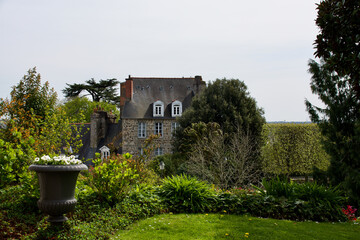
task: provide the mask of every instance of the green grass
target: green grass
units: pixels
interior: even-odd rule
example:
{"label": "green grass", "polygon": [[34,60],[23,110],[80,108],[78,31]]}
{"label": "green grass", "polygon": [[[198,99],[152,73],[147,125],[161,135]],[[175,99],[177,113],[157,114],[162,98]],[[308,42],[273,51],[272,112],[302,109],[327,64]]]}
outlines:
{"label": "green grass", "polygon": [[279,220],[259,218],[248,216],[209,214],[178,214],[176,215],[168,214],[158,215],[151,218],[146,219],[132,225],[126,230],[119,231],[112,239],[147,239],[151,240],[172,239],[198,239],[200,240],[219,239],[294,239],[299,240],[304,239],[308,240],[313,239],[324,239],[328,240],[333,239],[359,239],[360,233],[360,225],[352,223],[328,223],[306,222],[298,222],[286,220]]}

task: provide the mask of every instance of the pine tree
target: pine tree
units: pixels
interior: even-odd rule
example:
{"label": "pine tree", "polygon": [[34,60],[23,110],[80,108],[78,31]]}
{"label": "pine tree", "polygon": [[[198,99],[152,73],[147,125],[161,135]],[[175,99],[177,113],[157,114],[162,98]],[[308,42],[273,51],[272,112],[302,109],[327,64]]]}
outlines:
{"label": "pine tree", "polygon": [[120,102],[120,98],[117,93],[118,89],[115,87],[120,83],[115,78],[113,79],[101,80],[97,82],[92,78],[86,81],[86,84],[67,84],[67,87],[63,91],[65,97],[75,97],[79,96],[81,92],[86,91],[91,96],[93,101],[98,102],[102,101],[113,104],[117,104]]}

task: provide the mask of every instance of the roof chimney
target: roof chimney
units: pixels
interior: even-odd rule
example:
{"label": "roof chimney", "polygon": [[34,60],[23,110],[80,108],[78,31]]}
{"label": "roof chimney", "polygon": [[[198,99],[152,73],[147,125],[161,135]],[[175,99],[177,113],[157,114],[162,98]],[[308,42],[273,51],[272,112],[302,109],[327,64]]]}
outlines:
{"label": "roof chimney", "polygon": [[194,88],[197,94],[198,93],[206,86],[206,83],[203,81],[201,76],[195,76],[194,87],[196,88]]}
{"label": "roof chimney", "polygon": [[120,83],[120,110],[125,104],[125,102],[127,102],[131,100],[133,95],[133,79],[130,74],[129,77],[130,78],[127,78],[125,82]]}

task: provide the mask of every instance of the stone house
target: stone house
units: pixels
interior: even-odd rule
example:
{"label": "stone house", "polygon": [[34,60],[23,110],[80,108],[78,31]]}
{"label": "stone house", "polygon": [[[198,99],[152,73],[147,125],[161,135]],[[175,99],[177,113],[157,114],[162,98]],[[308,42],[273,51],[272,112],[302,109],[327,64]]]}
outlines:
{"label": "stone house", "polygon": [[117,123],[113,114],[106,112],[101,109],[95,109],[91,119],[91,123],[87,124],[90,129],[83,137],[83,147],[79,153],[79,159],[89,159],[93,158],[96,152],[100,152],[100,148],[106,145],[113,151],[120,153],[124,153],[128,152],[136,155],[142,153],[144,141],[153,134],[160,134],[159,138],[155,140],[155,155],[160,155],[172,152],[172,134],[178,126],[176,119],[190,106],[192,98],[202,90],[206,85],[201,76],[185,78],[165,78],[133,77],[129,76],[124,82],[120,83],[120,119]]}
{"label": "stone house", "polygon": [[143,150],[143,145],[146,138],[153,134],[160,134],[159,138],[155,140],[156,146],[155,151],[155,155],[160,155],[172,152],[172,135],[174,131],[178,126],[176,118],[182,115],[186,108],[190,106],[192,98],[202,90],[206,85],[201,76],[185,78],[151,78],[133,77],[129,76],[126,81],[121,83],[120,89],[121,93],[120,105],[122,132],[122,152],[128,152],[132,154],[141,154]]}

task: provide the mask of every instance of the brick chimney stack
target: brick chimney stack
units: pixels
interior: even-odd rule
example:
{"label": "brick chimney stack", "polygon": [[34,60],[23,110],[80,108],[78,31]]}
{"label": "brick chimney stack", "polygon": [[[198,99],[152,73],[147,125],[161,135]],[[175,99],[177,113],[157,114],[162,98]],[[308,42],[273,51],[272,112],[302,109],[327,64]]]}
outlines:
{"label": "brick chimney stack", "polygon": [[122,110],[124,105],[126,101],[130,101],[132,99],[133,93],[133,80],[130,74],[129,76],[124,83],[120,83],[120,109]]}

